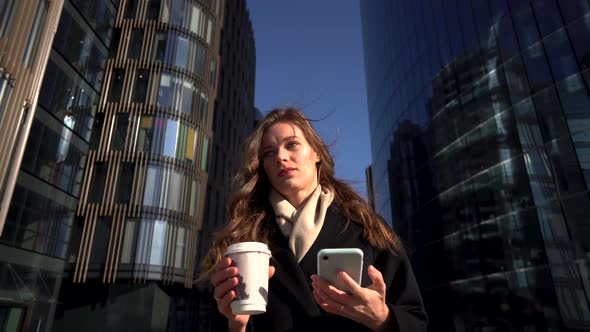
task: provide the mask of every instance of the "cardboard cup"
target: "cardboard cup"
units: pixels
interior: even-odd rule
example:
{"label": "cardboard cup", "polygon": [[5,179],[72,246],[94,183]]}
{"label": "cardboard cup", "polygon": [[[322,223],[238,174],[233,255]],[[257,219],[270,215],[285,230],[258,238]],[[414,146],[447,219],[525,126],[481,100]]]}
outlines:
{"label": "cardboard cup", "polygon": [[260,314],[266,312],[267,299],[268,295],[268,281],[269,261],[271,254],[266,244],[258,242],[241,242],[229,246],[226,251],[225,255],[230,257],[232,261],[232,266],[238,267],[238,284],[235,289],[236,296],[231,304],[232,314],[237,315],[245,314],[248,315]]}

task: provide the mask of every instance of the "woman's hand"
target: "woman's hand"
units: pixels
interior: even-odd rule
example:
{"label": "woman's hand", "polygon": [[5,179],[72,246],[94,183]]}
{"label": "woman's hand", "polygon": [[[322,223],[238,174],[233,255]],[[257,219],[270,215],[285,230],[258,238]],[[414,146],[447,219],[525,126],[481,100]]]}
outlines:
{"label": "woman's hand", "polygon": [[[214,288],[213,294],[218,306],[218,311],[228,319],[228,327],[229,331],[245,331],[250,315],[233,315],[230,305],[233,300],[236,296],[235,288],[238,284],[238,280],[237,276],[238,272],[238,268],[230,265],[233,263],[229,257],[224,257],[214,268],[214,272],[211,277],[211,283]],[[275,267],[271,266],[269,268],[269,278],[273,276],[275,271]]]}
{"label": "woman's hand", "polygon": [[386,329],[391,318],[391,314],[389,308],[385,302],[386,288],[381,272],[377,270],[373,265],[368,266],[368,273],[373,283],[369,287],[363,288],[344,271],[338,272],[337,277],[343,281],[350,291],[350,294],[343,291],[335,287],[328,282],[314,274],[311,276],[314,296],[315,300],[325,311],[345,317],[349,318],[362,324],[374,331],[381,331]]}

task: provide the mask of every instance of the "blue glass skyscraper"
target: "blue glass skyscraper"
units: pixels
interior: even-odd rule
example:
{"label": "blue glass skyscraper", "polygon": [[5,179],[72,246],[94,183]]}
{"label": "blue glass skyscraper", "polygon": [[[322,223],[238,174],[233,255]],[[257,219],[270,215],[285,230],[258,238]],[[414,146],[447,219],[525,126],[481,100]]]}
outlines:
{"label": "blue glass skyscraper", "polygon": [[590,2],[583,0],[490,1],[486,0],[397,1],[362,1],[361,6],[370,128],[373,159],[372,169],[374,207],[404,239],[412,254],[412,260],[427,306],[432,331],[513,331],[584,330],[590,326],[590,218],[588,188],[590,181]]}

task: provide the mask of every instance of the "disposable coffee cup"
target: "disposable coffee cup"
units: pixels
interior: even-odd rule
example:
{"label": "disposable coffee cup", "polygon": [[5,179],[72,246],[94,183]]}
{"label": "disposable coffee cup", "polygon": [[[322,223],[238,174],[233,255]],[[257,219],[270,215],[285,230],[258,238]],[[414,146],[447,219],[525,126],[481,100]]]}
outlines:
{"label": "disposable coffee cup", "polygon": [[232,261],[232,266],[238,267],[238,284],[235,289],[236,295],[231,304],[232,313],[235,315],[251,315],[260,314],[266,312],[266,308],[268,296],[268,281],[269,261],[271,253],[266,244],[258,242],[241,242],[229,246],[226,251],[225,255],[230,257]]}

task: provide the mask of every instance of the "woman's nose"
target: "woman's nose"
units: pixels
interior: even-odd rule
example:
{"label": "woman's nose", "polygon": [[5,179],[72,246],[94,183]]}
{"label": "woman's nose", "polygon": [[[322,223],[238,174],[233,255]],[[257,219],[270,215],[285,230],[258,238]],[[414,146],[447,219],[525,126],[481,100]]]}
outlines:
{"label": "woman's nose", "polygon": [[281,162],[286,160],[288,159],[288,155],[286,150],[283,149],[279,149],[277,152],[277,163],[281,163]]}

